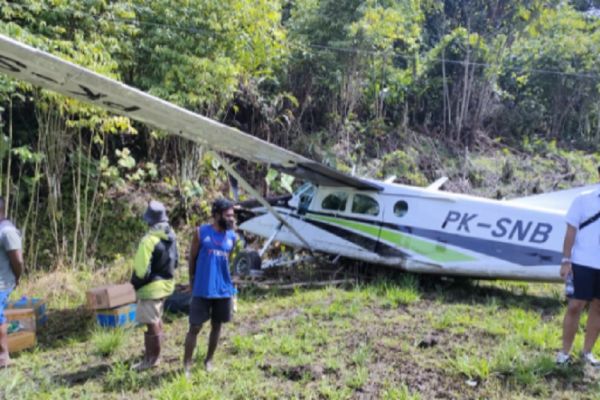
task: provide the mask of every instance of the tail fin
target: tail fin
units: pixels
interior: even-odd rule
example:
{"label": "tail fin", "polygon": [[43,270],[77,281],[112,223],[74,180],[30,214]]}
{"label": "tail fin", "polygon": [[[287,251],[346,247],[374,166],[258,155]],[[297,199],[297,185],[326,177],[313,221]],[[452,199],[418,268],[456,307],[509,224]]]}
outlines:
{"label": "tail fin", "polygon": [[578,195],[584,192],[598,189],[598,184],[594,184],[570,189],[535,195],[507,200],[507,202],[524,206],[562,211],[566,213],[572,202]]}

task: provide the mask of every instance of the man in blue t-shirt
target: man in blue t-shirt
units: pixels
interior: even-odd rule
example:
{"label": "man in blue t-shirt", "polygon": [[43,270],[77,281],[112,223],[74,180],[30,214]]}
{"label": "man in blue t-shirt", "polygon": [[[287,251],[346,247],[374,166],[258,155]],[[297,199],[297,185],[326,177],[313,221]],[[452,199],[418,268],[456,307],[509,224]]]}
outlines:
{"label": "man in blue t-shirt", "polygon": [[232,299],[236,292],[229,270],[229,258],[237,240],[235,232],[235,216],[233,203],[225,199],[218,199],[213,203],[212,208],[213,223],[203,225],[196,229],[193,236],[188,260],[190,287],[192,291],[192,300],[190,305],[189,328],[185,341],[184,356],[184,371],[187,377],[191,371],[193,353],[196,346],[197,336],[206,321],[211,320],[211,329],[206,357],[204,363],[206,370],[210,371],[212,367],[212,359],[217,346],[222,324],[230,321],[232,317]]}

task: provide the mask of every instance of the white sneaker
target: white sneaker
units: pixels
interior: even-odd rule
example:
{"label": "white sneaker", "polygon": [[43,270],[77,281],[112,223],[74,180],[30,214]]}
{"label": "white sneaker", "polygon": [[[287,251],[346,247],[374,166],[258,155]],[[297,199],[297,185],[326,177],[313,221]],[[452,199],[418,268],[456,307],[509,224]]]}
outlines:
{"label": "white sneaker", "polygon": [[600,367],[600,361],[595,358],[591,352],[587,352],[589,353],[584,353],[582,356],[583,361],[587,364],[594,367]]}
{"label": "white sneaker", "polygon": [[571,359],[570,355],[565,353],[561,351],[560,350],[557,354],[556,359],[556,364],[559,365],[565,365],[571,361]]}

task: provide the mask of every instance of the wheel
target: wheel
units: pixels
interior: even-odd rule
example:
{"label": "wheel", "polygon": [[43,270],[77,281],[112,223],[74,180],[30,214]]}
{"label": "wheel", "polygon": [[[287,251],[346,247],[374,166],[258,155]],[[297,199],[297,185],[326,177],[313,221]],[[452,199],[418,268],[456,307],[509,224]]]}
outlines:
{"label": "wheel", "polygon": [[260,255],[255,251],[248,251],[244,250],[239,253],[234,260],[233,264],[233,268],[238,274],[243,275],[250,275],[252,270],[260,270],[262,261]]}

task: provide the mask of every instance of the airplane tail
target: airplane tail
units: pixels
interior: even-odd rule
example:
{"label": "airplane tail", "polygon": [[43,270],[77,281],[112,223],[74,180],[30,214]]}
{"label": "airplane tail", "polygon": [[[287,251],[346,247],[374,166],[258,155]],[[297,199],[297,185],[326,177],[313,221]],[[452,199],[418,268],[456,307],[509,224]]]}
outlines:
{"label": "airplane tail", "polygon": [[507,200],[509,203],[531,207],[549,209],[566,213],[575,197],[584,192],[598,189],[599,185],[595,184],[570,189],[535,195],[518,198]]}

